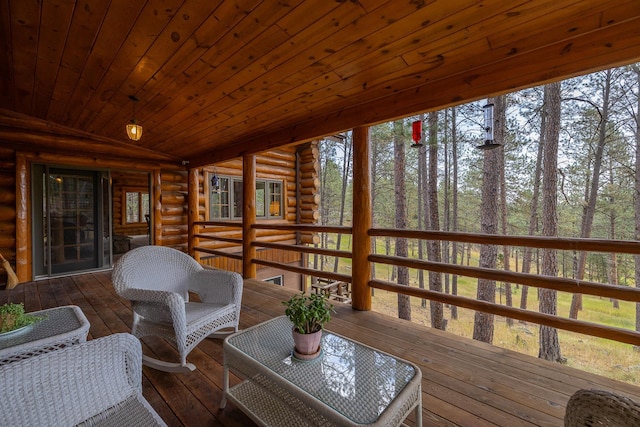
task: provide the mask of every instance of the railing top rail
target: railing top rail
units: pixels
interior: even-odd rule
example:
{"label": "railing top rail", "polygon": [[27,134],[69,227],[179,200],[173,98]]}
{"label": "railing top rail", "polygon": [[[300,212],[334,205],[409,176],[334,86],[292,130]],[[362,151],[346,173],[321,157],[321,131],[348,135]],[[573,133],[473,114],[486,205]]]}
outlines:
{"label": "railing top rail", "polygon": [[252,225],[252,228],[256,229],[273,230],[299,231],[308,232],[325,232],[345,234],[352,234],[352,227],[346,226],[327,226],[308,224],[284,224],[262,223],[257,223]]}
{"label": "railing top rail", "polygon": [[200,226],[209,226],[230,227],[236,227],[241,228],[242,226],[242,221],[194,221],[193,225]]}
{"label": "railing top rail", "polygon": [[433,231],[389,229],[375,228],[368,231],[370,236],[382,236],[431,240],[444,240],[468,243],[516,246],[565,250],[624,253],[633,254],[640,254],[640,241],[585,238],[578,238],[531,236],[492,235],[476,233]]}

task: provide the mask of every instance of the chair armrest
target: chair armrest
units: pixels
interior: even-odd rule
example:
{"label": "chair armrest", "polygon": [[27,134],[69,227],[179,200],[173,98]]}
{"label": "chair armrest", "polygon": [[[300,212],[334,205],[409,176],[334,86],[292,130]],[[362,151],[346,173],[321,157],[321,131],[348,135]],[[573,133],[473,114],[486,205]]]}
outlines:
{"label": "chair armrest", "polygon": [[129,288],[122,292],[120,296],[133,302],[142,302],[157,303],[165,305],[168,305],[180,303],[184,304],[184,298],[178,293],[169,291],[134,288]]}
{"label": "chair armrest", "polygon": [[203,302],[210,303],[229,304],[234,303],[239,306],[242,298],[243,280],[241,276],[237,273],[228,271],[210,268],[203,268],[203,270],[193,274],[190,281],[190,290],[197,293]]}
{"label": "chair armrest", "polygon": [[122,297],[131,301],[134,311],[140,315],[153,321],[171,321],[177,325],[186,325],[185,300],[179,293],[168,291],[153,290],[136,288],[129,288],[121,294]]}

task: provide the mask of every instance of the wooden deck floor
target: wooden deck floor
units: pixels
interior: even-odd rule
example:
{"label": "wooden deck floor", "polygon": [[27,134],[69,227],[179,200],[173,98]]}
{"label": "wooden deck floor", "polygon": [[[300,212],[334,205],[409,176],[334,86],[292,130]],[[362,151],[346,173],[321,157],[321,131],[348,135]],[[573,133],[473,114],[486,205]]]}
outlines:
{"label": "wooden deck floor", "polygon": [[[580,388],[597,388],[615,391],[640,401],[640,388],[456,336],[371,312],[355,312],[347,305],[336,304],[336,312],[328,329],[412,361],[421,367],[423,375],[423,425],[511,426],[530,425],[561,426],[566,403],[572,393]],[[223,412],[217,408],[221,397],[222,367],[222,346],[220,340],[205,340],[190,355],[189,360],[199,368],[190,374],[167,374],[144,367],[143,393],[169,426],[239,426],[254,425],[249,418],[229,403]],[[131,324],[131,313],[127,302],[115,295],[110,279],[110,271],[22,284],[12,291],[0,290],[0,301],[24,302],[27,312],[68,304],[80,306],[91,323],[90,339],[118,332],[128,332]],[[291,292],[276,286],[246,280],[240,326],[244,328],[284,313],[284,308],[280,302],[289,296]],[[144,351],[162,358],[177,357],[171,346],[159,340],[145,341]]]}

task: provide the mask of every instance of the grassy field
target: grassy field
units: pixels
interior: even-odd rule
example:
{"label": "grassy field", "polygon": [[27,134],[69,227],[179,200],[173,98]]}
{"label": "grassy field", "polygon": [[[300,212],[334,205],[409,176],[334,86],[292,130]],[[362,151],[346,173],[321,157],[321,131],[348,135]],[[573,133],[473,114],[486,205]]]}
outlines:
{"label": "grassy field", "polygon": [[[640,353],[634,351],[631,345],[560,330],[559,335],[562,356],[567,359],[567,365],[580,369],[634,384],[640,384]],[[538,357],[538,341],[539,325],[514,321],[512,328],[508,327],[504,318],[495,317],[493,345]],[[611,302],[604,300],[597,301],[590,297],[584,297],[584,309],[579,315],[579,319],[591,322],[620,325],[629,321],[634,315],[633,304],[620,302],[620,310],[611,310]],[[471,338],[473,334],[474,311],[458,308],[458,320],[451,320],[450,308],[446,306],[444,314],[448,320],[447,331],[462,336]],[[397,294],[376,290],[372,302],[373,311],[397,317]],[[429,304],[422,309],[420,299],[411,297],[413,323],[430,326]],[[568,313],[570,298],[563,294],[559,299],[559,312]],[[530,290],[529,309],[537,306],[536,290]],[[459,284],[460,294],[467,294],[471,287],[467,284]],[[520,291],[514,289],[514,298],[519,301]]]}
{"label": "grassy field", "polygon": [[[633,384],[640,384],[640,352],[634,350],[631,345],[575,333],[558,330],[562,357],[566,358],[567,365],[576,368]],[[583,309],[578,316],[579,320],[618,327],[633,330],[635,326],[635,303],[620,301],[617,309],[613,307],[613,302],[607,298],[600,298],[584,295],[583,300]],[[504,318],[495,316],[493,345],[538,357],[538,324],[515,321],[512,327],[508,327]],[[450,307],[445,307],[444,314],[448,320],[447,331],[462,336],[471,338],[473,334],[474,311],[458,308],[458,320],[452,320]],[[371,303],[374,311],[397,317],[397,294],[376,290]],[[421,307],[421,299],[412,297],[412,322],[430,327],[430,317],[428,300],[425,308]],[[458,294],[472,298],[476,297],[477,279],[458,277]],[[558,316],[568,317],[571,300],[571,294],[558,292]],[[527,309],[537,311],[538,305],[537,288],[529,288]],[[376,277],[388,281],[391,277],[391,266],[376,265]],[[513,304],[519,307],[521,295],[521,289],[512,284]],[[350,260],[340,259],[339,271],[350,274]],[[411,286],[418,286],[417,271],[410,270]],[[504,296],[496,293],[496,302],[504,302]],[[380,246],[379,253],[384,253],[384,248]]]}

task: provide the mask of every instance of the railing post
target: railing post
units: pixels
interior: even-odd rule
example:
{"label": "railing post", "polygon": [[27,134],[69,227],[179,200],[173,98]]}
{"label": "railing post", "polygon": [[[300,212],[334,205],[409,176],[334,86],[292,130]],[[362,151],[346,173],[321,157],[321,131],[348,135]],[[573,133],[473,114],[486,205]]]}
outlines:
{"label": "railing post", "polygon": [[352,308],[358,310],[371,310],[371,291],[369,287],[369,283],[371,276],[371,266],[368,259],[371,247],[371,239],[368,233],[372,225],[371,182],[371,165],[369,131],[369,127],[359,127],[352,130],[353,140],[353,183],[354,189],[353,196],[352,253]]}
{"label": "railing post", "polygon": [[148,231],[151,233],[151,238],[154,245],[162,245],[162,174],[160,169],[154,169],[152,173],[153,199],[153,203],[152,207],[153,211],[151,219],[151,225],[154,227]]}
{"label": "railing post", "polygon": [[256,159],[255,155],[245,155],[243,158],[243,214],[242,219],[243,239],[243,257],[242,261],[243,269],[243,277],[248,279],[256,277],[256,265],[251,261],[256,255],[256,249],[251,244],[256,238],[256,231],[252,227],[256,220]]}
{"label": "railing post", "polygon": [[31,265],[31,236],[29,224],[30,224],[30,190],[31,186],[28,159],[23,154],[16,154],[16,237],[15,254],[16,274],[20,282],[32,280]]}
{"label": "railing post", "polygon": [[188,254],[195,258],[195,237],[194,222],[198,220],[199,212],[198,206],[199,196],[199,176],[197,168],[190,168],[188,171]]}

